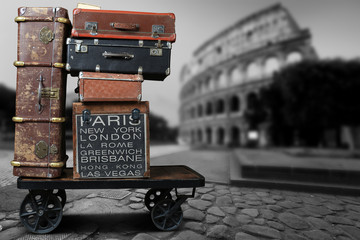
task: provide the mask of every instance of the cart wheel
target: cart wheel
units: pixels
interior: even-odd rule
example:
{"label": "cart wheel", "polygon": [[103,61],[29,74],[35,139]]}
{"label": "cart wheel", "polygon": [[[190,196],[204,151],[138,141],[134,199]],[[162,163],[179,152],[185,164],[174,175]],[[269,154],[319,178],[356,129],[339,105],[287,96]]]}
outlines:
{"label": "cart wheel", "polygon": [[146,193],[145,198],[145,205],[148,209],[150,212],[154,206],[160,201],[164,199],[172,199],[172,197],[170,193],[170,189],[151,189]]}
{"label": "cart wheel", "polygon": [[20,217],[21,221],[26,228],[30,231],[34,233],[48,233],[52,231],[60,224],[62,217],[62,206],[60,200],[54,195],[49,191],[41,190],[39,191],[32,191],[28,194],[27,194],[22,203],[20,209]]}
{"label": "cart wheel", "polygon": [[66,193],[67,192],[63,189],[54,189],[52,192],[53,196],[54,195],[60,200],[62,207],[64,207],[66,203],[67,198]]}
{"label": "cart wheel", "polygon": [[182,209],[179,207],[176,209],[172,209],[175,204],[175,201],[171,199],[166,199],[157,203],[153,208],[151,212],[151,217],[154,224],[158,229],[166,231],[170,231],[175,229],[178,228],[182,221],[183,217]]}

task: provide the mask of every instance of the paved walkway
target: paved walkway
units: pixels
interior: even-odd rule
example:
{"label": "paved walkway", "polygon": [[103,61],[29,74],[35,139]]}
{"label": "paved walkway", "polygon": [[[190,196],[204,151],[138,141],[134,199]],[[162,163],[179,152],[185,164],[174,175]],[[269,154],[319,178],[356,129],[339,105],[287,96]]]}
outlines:
{"label": "paved walkway", "polygon": [[64,210],[62,224],[52,234],[38,235],[28,233],[20,223],[17,210],[7,211],[3,209],[0,215],[0,224],[2,228],[0,239],[109,239],[128,239],[139,240],[170,239],[175,240],[192,239],[196,240],[207,239],[229,239],[244,240],[267,239],[311,239],[315,240],[328,239],[352,240],[359,239],[360,233],[360,197],[339,196],[324,194],[313,194],[298,192],[232,187],[227,185],[207,184],[206,186],[198,189],[195,199],[190,199],[182,205],[184,219],[182,225],[176,231],[163,232],[156,229],[152,224],[149,211],[144,207],[143,199],[146,190],[142,189],[132,190],[112,190],[108,191],[100,190],[95,191],[75,190],[68,191],[68,200]]}

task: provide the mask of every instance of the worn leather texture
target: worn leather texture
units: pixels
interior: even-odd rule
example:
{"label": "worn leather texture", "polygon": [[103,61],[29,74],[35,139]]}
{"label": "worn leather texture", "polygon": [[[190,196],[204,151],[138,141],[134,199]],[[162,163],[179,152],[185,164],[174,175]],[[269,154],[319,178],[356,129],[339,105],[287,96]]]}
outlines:
{"label": "worn leather texture", "polygon": [[[67,10],[62,8],[42,8],[22,7],[18,9],[19,17],[23,17],[25,21],[18,21],[18,47],[17,62],[23,62],[23,66],[17,66],[16,111],[14,161],[18,166],[14,166],[14,175],[18,176],[51,178],[60,177],[62,172],[62,167],[51,167],[64,165],[67,158],[65,151],[65,126],[64,126],[66,91],[66,70],[60,66],[65,66],[65,41],[70,33],[70,24],[59,22],[59,18],[68,19]],[[38,145],[39,142],[46,143]]]}
{"label": "worn leather texture", "polygon": [[[139,12],[119,11],[103,10],[83,9],[75,8],[73,12],[73,22],[72,37],[110,38],[127,39],[158,40],[175,42],[176,38],[175,29],[175,15],[172,13],[159,13]],[[96,31],[91,28],[91,23],[96,23],[97,29]],[[153,30],[158,31],[153,34]]]}
{"label": "worn leather texture", "polygon": [[121,74],[101,73],[83,72],[79,78],[79,87],[80,101],[84,102],[99,101],[140,101],[141,97],[142,76],[137,74]]}

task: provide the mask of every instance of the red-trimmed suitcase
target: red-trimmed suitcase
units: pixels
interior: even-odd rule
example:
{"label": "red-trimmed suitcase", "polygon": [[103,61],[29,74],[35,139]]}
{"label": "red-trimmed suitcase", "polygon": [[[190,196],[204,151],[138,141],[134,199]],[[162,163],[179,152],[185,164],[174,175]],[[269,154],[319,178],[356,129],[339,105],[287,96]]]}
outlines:
{"label": "red-trimmed suitcase", "polygon": [[18,59],[14,64],[17,68],[16,109],[16,116],[12,119],[15,123],[15,135],[14,160],[10,163],[14,166],[13,175],[18,176],[52,178],[59,177],[67,159],[65,145],[65,108],[66,88],[65,53],[64,55],[66,37],[70,34],[70,23],[66,9],[60,8],[48,8],[20,7],[18,11],[19,16],[14,19],[18,24]]}
{"label": "red-trimmed suitcase", "polygon": [[80,72],[79,77],[79,100],[82,102],[107,101],[140,101],[142,96],[141,86],[143,81],[142,75],[136,74],[120,74],[106,73],[84,72]]}
{"label": "red-trimmed suitcase", "polygon": [[75,8],[73,12],[73,22],[72,37],[100,38],[125,39],[150,40],[157,40],[175,42],[176,38],[175,29],[175,15],[172,13],[161,13],[141,12],[123,11],[103,10],[85,9]]}

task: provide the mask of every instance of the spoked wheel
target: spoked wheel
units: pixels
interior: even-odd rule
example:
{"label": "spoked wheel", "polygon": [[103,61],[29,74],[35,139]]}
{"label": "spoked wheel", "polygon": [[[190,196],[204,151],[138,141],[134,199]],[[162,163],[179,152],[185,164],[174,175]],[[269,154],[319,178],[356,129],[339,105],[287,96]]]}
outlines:
{"label": "spoked wheel", "polygon": [[56,196],[60,201],[63,208],[64,208],[64,207],[66,203],[67,198],[66,195],[66,191],[63,189],[54,189],[52,192],[52,194]]}
{"label": "spoked wheel", "polygon": [[48,233],[52,231],[60,224],[62,217],[62,205],[59,199],[49,191],[41,190],[39,191],[31,191],[24,199],[21,205],[20,210],[20,217],[21,221],[26,228],[30,231],[34,233]]}
{"label": "spoked wheel", "polygon": [[166,199],[157,203],[153,208],[151,212],[151,217],[154,224],[158,229],[166,231],[170,231],[175,229],[179,227],[183,218],[183,215],[181,207],[174,209],[173,208],[175,204],[175,201],[170,199]]}
{"label": "spoked wheel", "polygon": [[150,212],[154,206],[160,201],[166,199],[172,199],[172,197],[170,193],[170,189],[151,189],[146,193],[145,198],[145,205],[148,209]]}

